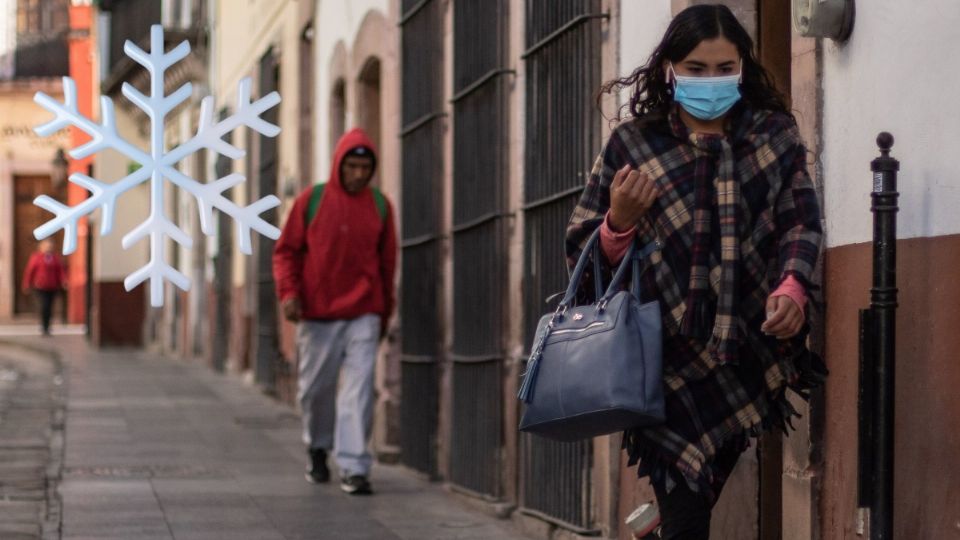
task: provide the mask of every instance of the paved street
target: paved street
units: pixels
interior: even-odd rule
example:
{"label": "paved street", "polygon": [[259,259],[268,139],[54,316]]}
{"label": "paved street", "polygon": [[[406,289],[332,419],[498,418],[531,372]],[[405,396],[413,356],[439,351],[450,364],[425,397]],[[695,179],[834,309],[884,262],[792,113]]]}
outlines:
{"label": "paved street", "polygon": [[60,507],[56,489],[56,480],[60,472],[63,441],[63,417],[64,395],[59,366],[55,356],[50,354],[41,354],[19,347],[3,345],[0,349],[0,539],[11,540],[34,538],[56,538],[60,520]]}
{"label": "paved street", "polygon": [[[88,348],[82,337],[65,335],[45,339],[38,337],[5,337],[0,345],[0,479],[0,538],[40,538],[45,519],[49,538],[55,538],[60,515],[56,493],[46,493],[46,472],[55,482],[60,451],[57,434],[59,389],[67,392],[62,473],[57,490],[62,500],[62,537],[68,539],[308,539],[522,539],[509,523],[468,508],[437,484],[431,484],[398,467],[378,466],[372,476],[377,495],[370,498],[351,498],[341,493],[336,485],[312,486],[302,479],[305,454],[299,439],[299,419],[290,408],[275,402],[231,376],[218,375],[201,366],[155,356],[141,351],[95,351]],[[65,383],[61,385],[52,358],[8,345],[12,342],[34,347],[54,347],[62,353]]]}

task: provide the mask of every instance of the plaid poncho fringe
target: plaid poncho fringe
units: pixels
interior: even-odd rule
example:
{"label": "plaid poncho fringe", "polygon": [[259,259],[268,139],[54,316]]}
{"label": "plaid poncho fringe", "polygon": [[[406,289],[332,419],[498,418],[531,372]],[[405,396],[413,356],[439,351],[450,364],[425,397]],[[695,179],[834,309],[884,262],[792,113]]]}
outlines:
{"label": "plaid poncho fringe", "polygon": [[[818,289],[811,279],[819,253],[822,233],[817,195],[806,169],[806,151],[793,118],[780,113],[753,111],[741,103],[731,113],[726,136],[691,134],[675,111],[626,121],[616,127],[595,164],[566,231],[567,264],[574,266],[588,237],[601,224],[610,206],[609,187],[616,171],[628,163],[653,177],[662,193],[637,231],[643,245],[658,239],[663,247],[650,256],[641,278],[643,300],[660,300],[664,327],[663,355],[667,418],[665,425],[625,432],[624,445],[640,476],[679,478],[680,472],[694,490],[706,489],[711,498],[718,494],[736,459],[725,458],[735,446],[734,456],[747,445],[747,438],[776,427],[784,431],[796,412],[786,397],[788,386],[803,397],[827,375],[821,361],[804,347],[806,333],[783,342],[761,333],[767,297],[788,276],[794,276],[810,294]],[[732,331],[734,354],[719,357],[709,335],[721,316]],[[733,201],[734,231],[729,226],[731,208],[716,196],[717,189],[729,193],[731,169],[740,201]],[[732,258],[721,254],[721,242],[728,247],[740,239],[734,272],[721,266]],[[717,295],[735,290],[729,313],[718,307]],[[689,305],[701,311],[693,319],[702,331],[692,334],[683,329],[690,326]],[[581,287],[581,301],[590,301],[593,287]],[[605,278],[609,280],[609,264],[603,260]],[[694,225],[698,219],[710,219],[711,224]],[[735,276],[735,283],[721,283],[730,276]],[[706,270],[709,284],[700,286]]]}

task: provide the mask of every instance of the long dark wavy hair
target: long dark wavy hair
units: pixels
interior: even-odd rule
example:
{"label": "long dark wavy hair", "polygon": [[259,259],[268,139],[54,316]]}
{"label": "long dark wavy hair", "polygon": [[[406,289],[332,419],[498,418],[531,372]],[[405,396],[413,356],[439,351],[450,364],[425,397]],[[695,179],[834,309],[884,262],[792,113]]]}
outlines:
{"label": "long dark wavy hair", "polygon": [[688,56],[702,41],[723,36],[735,45],[742,60],[742,80],[740,88],[743,101],[755,108],[782,112],[792,117],[783,95],[776,89],[770,76],[757,60],[753,52],[753,40],[726,5],[696,5],[683,10],[672,20],[662,39],[645,64],[639,67],[628,76],[605,82],[597,96],[598,107],[604,94],[615,94],[625,88],[632,88],[629,102],[620,109],[615,120],[622,120],[626,109],[634,117],[639,118],[651,112],[664,112],[672,105],[672,85],[667,82],[663,67],[668,62],[678,63]]}

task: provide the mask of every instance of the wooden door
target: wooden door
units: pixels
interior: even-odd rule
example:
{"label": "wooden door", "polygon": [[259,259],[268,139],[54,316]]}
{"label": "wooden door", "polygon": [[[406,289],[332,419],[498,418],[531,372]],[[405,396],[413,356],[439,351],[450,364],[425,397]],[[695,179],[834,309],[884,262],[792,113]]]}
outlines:
{"label": "wooden door", "polygon": [[[787,99],[788,107],[791,102],[792,45],[790,1],[784,0],[759,0],[757,5],[759,34],[758,39],[758,49],[760,62],[772,77],[777,88]],[[774,431],[762,436],[759,446],[759,458],[760,540],[779,540],[782,536],[782,525],[784,520],[783,495],[783,437],[781,433]]]}
{"label": "wooden door", "polygon": [[[14,242],[14,268],[15,284],[14,312],[20,314],[37,312],[35,302],[31,294],[24,294],[21,289],[21,285],[25,269],[31,255],[37,248],[38,242],[33,235],[34,229],[42,225],[52,217],[50,213],[33,204],[34,199],[41,194],[52,194],[51,183],[49,176],[15,176],[14,181],[14,218],[13,222]],[[53,238],[59,251],[60,233]]]}

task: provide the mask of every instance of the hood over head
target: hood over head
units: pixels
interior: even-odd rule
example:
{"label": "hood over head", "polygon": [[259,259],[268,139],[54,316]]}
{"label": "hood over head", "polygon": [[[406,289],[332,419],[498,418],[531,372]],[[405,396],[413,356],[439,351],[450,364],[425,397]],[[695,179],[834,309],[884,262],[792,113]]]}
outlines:
{"label": "hood over head", "polygon": [[[353,128],[342,136],[339,140],[335,148],[328,185],[339,191],[344,191],[341,181],[340,174],[342,163],[346,156],[351,154],[358,155],[366,154],[373,159],[373,170],[372,174],[375,174],[377,162],[377,151],[372,141],[364,130],[360,128]],[[359,149],[364,149],[361,151],[356,151]]]}

